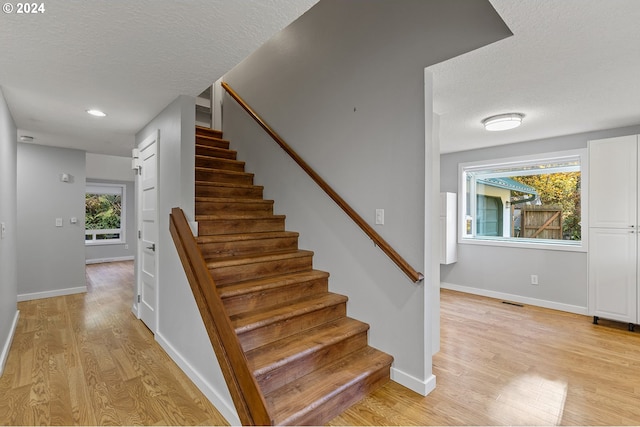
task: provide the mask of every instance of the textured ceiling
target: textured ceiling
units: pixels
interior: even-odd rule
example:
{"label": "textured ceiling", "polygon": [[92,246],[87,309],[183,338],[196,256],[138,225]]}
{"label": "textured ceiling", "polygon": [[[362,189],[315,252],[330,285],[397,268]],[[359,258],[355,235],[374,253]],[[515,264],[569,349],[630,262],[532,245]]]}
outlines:
{"label": "textured ceiling", "polygon": [[[196,95],[236,65],[274,34],[294,20],[318,0],[122,0],[96,1],[74,0],[45,0],[45,13],[33,15],[1,13],[0,18],[0,84],[20,133],[35,136],[35,143],[83,149],[91,152],[129,156],[133,146],[134,134],[180,94]],[[109,113],[105,119],[97,119],[84,112],[90,108],[97,108]]]}
{"label": "textured ceiling", "polygon": [[[83,149],[90,152],[129,156],[135,133],[180,94],[196,95],[310,7],[318,0],[45,0],[46,13],[37,15],[0,14],[0,83],[20,133],[35,136],[35,143]],[[441,115],[441,145],[443,153],[574,133],[640,124],[640,0],[489,0],[515,35],[430,68],[434,74],[434,110]],[[501,134],[483,131],[480,122],[484,117],[505,112],[525,113],[524,126]],[[110,114],[104,119],[91,118],[84,111],[95,106]]]}
{"label": "textured ceiling", "polygon": [[[429,68],[434,74],[434,110],[441,115],[441,146],[443,153],[570,134],[640,124],[640,0],[489,0],[515,35],[493,44]],[[481,120],[489,116],[509,112],[525,113],[523,124],[519,129],[502,132],[487,132],[482,129]]]}

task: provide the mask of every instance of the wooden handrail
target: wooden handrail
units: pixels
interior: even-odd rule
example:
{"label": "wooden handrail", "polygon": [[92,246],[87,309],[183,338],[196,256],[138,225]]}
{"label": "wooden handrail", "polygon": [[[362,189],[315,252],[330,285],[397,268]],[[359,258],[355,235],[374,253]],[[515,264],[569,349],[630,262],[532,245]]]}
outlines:
{"label": "wooden handrail", "polygon": [[248,366],[247,360],[218,292],[215,284],[189,226],[183,211],[179,208],[173,208],[170,215],[170,231],[210,339],[240,419],[243,425],[272,425],[273,423],[268,414],[264,398],[251,371]]}
{"label": "wooden handrail", "polygon": [[252,109],[225,81],[220,84],[229,94],[272,138],[325,192],[374,242],[413,282],[421,282],[424,278],[422,273],[418,272],[407,263],[365,220],[321,177]]}

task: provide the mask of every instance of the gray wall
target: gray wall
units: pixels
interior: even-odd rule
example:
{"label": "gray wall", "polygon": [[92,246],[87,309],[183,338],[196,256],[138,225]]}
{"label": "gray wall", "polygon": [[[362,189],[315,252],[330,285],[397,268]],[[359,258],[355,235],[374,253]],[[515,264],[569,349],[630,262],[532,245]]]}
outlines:
{"label": "gray wall", "polygon": [[[587,314],[587,253],[485,246],[458,244],[458,263],[441,266],[441,278],[443,286],[501,298],[511,296],[513,300],[569,311]],[[560,151],[587,147],[587,142],[591,140],[640,133],[640,126],[571,135],[475,150],[443,154],[441,158],[441,191],[458,193],[458,163],[469,162]],[[534,286],[530,284],[530,274],[538,274],[540,285]]]}
{"label": "gray wall", "polygon": [[[251,173],[256,173],[256,184],[265,185],[265,197],[275,200],[276,213],[287,214],[287,229],[301,231],[300,247],[315,251],[314,267],[331,272],[330,290],[349,295],[348,314],[371,324],[370,343],[394,356],[393,374],[395,379],[421,392],[428,392],[433,382],[431,370],[431,316],[429,312],[433,295],[433,262],[424,262],[432,246],[425,243],[425,220],[430,224],[435,199],[425,201],[425,191],[431,188],[431,165],[425,166],[426,159],[432,159],[430,146],[425,151],[425,114],[425,92],[424,67],[496,40],[510,34],[489,4],[484,2],[354,1],[322,1],[223,77],[359,213],[373,225],[375,208],[385,209],[385,225],[374,227],[408,262],[427,277],[425,284],[413,284],[360,230],[227,96],[224,100],[223,129]],[[432,136],[429,125],[426,134]]]}
{"label": "gray wall", "polygon": [[194,221],[195,131],[195,97],[180,96],[176,99],[136,135],[136,145],[159,129],[158,157],[159,165],[158,203],[159,233],[156,252],[159,269],[157,299],[158,322],[155,334],[156,339],[172,358],[216,406],[225,418],[232,423],[240,423],[201,318],[169,231],[169,214],[172,207],[181,207],[190,221]]}
{"label": "gray wall", "polygon": [[[20,143],[17,152],[17,161],[18,259],[18,292],[20,300],[42,298],[86,291],[84,254],[85,178],[85,151]],[[60,176],[63,172],[71,175],[70,182],[61,182]],[[56,227],[56,218],[63,218],[63,227]],[[70,224],[70,217],[78,218],[76,224]]]}
{"label": "gray wall", "polygon": [[1,90],[0,92],[0,222],[4,223],[6,228],[5,236],[0,239],[0,376],[2,374],[10,346],[11,340],[18,317],[17,304],[17,211],[16,207],[17,197],[16,170],[17,148],[17,130]]}

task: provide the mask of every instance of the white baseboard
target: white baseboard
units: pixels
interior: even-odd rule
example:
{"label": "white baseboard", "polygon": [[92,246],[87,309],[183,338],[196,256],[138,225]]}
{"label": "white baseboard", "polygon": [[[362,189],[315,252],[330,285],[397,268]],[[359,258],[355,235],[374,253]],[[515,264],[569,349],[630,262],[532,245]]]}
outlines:
{"label": "white baseboard", "polygon": [[8,335],[3,346],[2,353],[0,353],[0,377],[2,376],[6,362],[8,358],[9,353],[15,332],[17,327],[19,316],[19,311],[17,309]]}
{"label": "white baseboard", "polygon": [[127,261],[134,260],[134,256],[126,256],[122,257],[101,258],[93,259],[88,259],[84,262],[87,264],[91,264],[104,263],[112,262]]}
{"label": "white baseboard", "polygon": [[158,332],[155,335],[155,339],[171,358],[201,391],[216,408],[227,421],[233,426],[242,426],[241,422],[234,407],[232,402],[228,402],[220,396],[214,388],[196,369],[192,367],[190,363],[186,361],[178,351]]}
{"label": "white baseboard", "polygon": [[391,370],[391,379],[396,382],[404,386],[421,395],[425,396],[435,389],[436,385],[436,377],[432,374],[427,380],[423,381],[408,374],[404,372],[392,367]]}
{"label": "white baseboard", "polygon": [[67,295],[87,292],[87,288],[85,284],[85,286],[47,291],[33,293],[23,294],[18,294],[17,299],[18,302],[39,299],[48,298]]}
{"label": "white baseboard", "polygon": [[443,282],[441,284],[441,288],[493,298],[546,308],[582,315],[588,315],[588,308],[584,307],[528,297],[483,289],[470,287]]}

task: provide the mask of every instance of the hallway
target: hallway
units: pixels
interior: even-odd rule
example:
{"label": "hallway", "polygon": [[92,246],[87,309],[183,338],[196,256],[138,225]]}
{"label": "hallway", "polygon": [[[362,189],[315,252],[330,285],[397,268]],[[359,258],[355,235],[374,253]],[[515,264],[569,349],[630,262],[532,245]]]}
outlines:
{"label": "hallway", "polygon": [[86,265],[88,293],[22,302],[18,304],[20,315],[18,326],[0,385],[0,425],[153,425],[214,425],[227,424],[220,414],[157,344],[151,333],[132,313],[134,274],[133,261]]}

